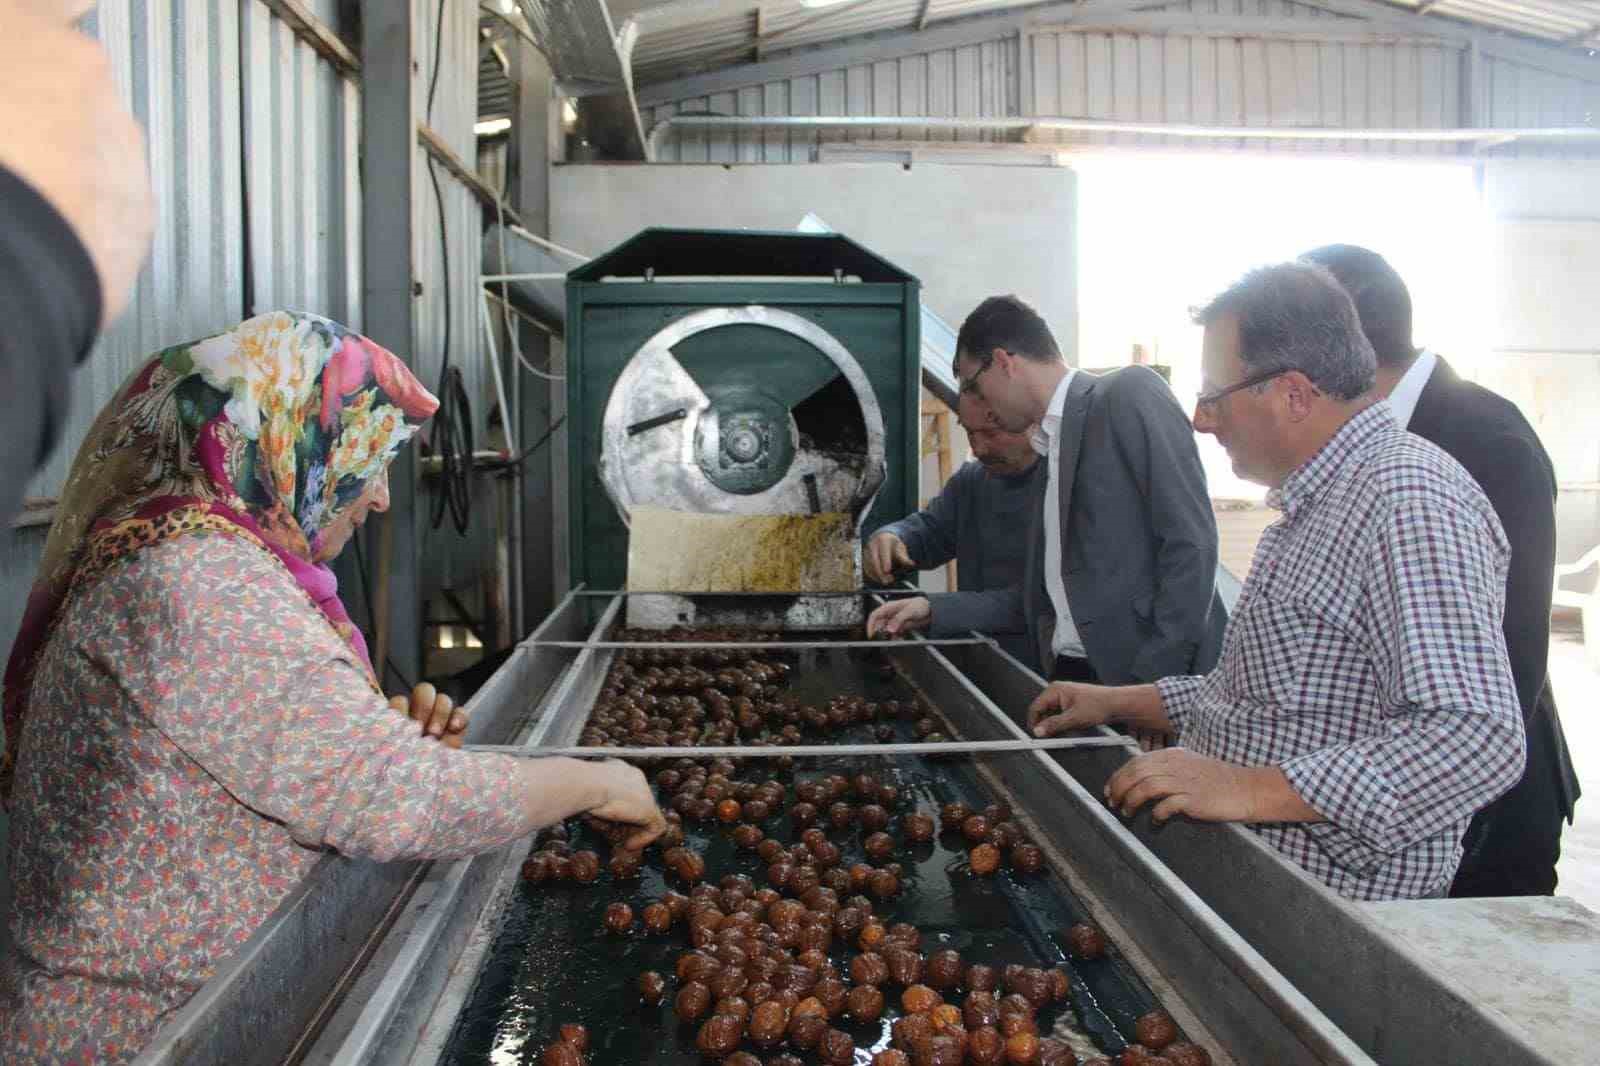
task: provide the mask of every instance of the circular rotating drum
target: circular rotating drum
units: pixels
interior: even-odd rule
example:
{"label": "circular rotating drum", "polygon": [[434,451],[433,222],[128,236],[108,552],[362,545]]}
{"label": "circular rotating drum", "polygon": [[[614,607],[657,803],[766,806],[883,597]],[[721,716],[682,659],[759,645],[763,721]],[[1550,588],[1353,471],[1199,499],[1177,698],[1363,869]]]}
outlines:
{"label": "circular rotating drum", "polygon": [[845,347],[817,323],[793,313],[760,305],[701,310],[674,321],[639,347],[614,384],[604,413],[600,469],[603,482],[626,523],[634,507],[643,505],[704,514],[779,515],[845,512],[859,521],[882,484],[886,471],[883,416],[863,368]]}

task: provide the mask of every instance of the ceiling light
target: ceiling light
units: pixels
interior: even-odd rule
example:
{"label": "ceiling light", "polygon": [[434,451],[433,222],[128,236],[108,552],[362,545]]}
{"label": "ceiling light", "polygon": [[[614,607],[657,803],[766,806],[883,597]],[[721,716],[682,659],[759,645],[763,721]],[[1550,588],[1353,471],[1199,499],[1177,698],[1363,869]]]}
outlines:
{"label": "ceiling light", "polygon": [[475,123],[474,132],[476,136],[489,136],[508,131],[511,126],[511,120],[507,118],[499,118]]}
{"label": "ceiling light", "polygon": [[839,4],[851,2],[851,0],[799,0],[800,6],[808,8],[825,8],[839,5]]}

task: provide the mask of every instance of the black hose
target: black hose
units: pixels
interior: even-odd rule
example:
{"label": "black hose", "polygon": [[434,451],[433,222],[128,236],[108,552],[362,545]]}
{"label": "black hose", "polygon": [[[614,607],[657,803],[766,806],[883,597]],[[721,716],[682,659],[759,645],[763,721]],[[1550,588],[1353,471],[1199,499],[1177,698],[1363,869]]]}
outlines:
{"label": "black hose", "polygon": [[447,507],[458,533],[466,533],[470,523],[474,445],[470,401],[460,369],[446,363],[441,374],[439,392],[440,407],[434,418],[434,437],[441,462],[439,493],[436,497],[432,519],[433,528],[440,528]]}

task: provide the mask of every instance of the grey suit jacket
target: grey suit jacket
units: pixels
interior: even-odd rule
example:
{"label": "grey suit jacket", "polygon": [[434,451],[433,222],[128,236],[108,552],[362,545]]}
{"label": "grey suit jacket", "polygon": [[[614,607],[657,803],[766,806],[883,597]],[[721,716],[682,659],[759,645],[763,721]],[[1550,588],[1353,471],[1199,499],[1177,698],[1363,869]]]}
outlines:
{"label": "grey suit jacket", "polygon": [[[1146,367],[1130,367],[1099,376],[1079,371],[1069,386],[1058,440],[1064,589],[1090,664],[1103,684],[1150,682],[1165,676],[1203,674],[1216,665],[1227,616],[1216,587],[1218,545],[1216,525],[1191,425],[1166,383]],[[1043,510],[1047,477],[1038,480],[1027,566],[1021,587],[992,592],[959,592],[932,596],[931,635],[946,636],[969,632],[1027,632],[1039,656],[1035,666],[1047,674],[1053,661],[1054,611],[1045,587]]]}

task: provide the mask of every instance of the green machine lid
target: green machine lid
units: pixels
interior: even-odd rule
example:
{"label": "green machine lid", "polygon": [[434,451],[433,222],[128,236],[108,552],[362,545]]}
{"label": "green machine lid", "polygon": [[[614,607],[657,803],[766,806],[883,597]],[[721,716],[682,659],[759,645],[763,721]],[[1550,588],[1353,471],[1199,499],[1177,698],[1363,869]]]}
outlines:
{"label": "green machine lid", "polygon": [[591,282],[609,277],[678,276],[705,277],[830,277],[837,273],[869,283],[915,283],[915,277],[843,236],[835,234],[809,234],[786,231],[716,230],[649,228],[605,254],[569,272],[569,281]]}

